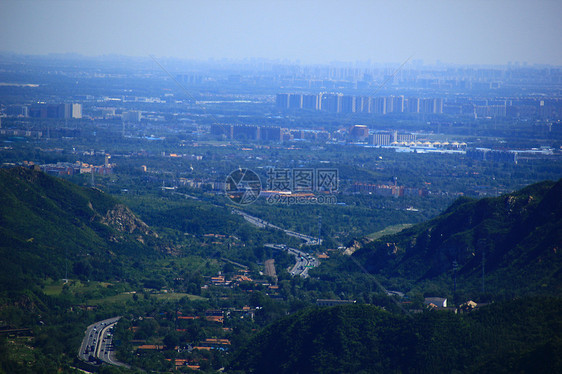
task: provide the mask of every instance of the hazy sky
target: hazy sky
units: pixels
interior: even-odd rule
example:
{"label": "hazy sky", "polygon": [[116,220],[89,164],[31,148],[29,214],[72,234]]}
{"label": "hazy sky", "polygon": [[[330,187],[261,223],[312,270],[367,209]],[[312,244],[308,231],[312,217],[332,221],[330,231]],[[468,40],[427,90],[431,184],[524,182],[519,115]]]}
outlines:
{"label": "hazy sky", "polygon": [[343,61],[401,62],[413,55],[427,63],[442,62],[466,64],[503,64],[513,61],[562,65],[562,0],[504,0],[426,1],[422,0],[294,1],[251,0],[245,1],[133,1],[129,0],[61,1],[0,0],[0,51],[30,54],[63,53],[78,53],[86,55],[117,54],[139,56],[177,57],[191,59],[226,58],[260,58],[298,60],[303,63]]}

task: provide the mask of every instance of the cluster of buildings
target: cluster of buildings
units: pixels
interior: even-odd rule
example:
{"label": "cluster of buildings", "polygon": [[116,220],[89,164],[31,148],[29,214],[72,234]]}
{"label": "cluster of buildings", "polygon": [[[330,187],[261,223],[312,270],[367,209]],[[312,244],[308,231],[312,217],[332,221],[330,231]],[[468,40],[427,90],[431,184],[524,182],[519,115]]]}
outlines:
{"label": "cluster of buildings", "polygon": [[525,64],[511,63],[506,66],[449,66],[439,63],[435,65],[428,65],[419,60],[415,60],[410,62],[393,77],[390,76],[397,69],[395,65],[383,65],[357,64],[348,67],[338,63],[327,65],[276,65],[272,71],[276,74],[270,79],[283,87],[326,90],[342,88],[352,89],[375,88],[383,81],[388,80],[388,86],[395,87],[452,90],[461,90],[467,92],[474,92],[496,90],[506,87],[539,83],[545,86],[550,86],[558,84],[562,73],[558,67],[532,67]]}
{"label": "cluster of buildings", "polygon": [[[324,143],[329,141],[362,143],[375,146],[388,146],[445,149],[446,150],[464,150],[468,145],[463,142],[438,142],[422,141],[418,140],[415,133],[401,132],[394,130],[373,132],[365,125],[354,125],[347,129],[341,129],[331,133],[323,130],[295,129],[290,129],[278,127],[251,125],[213,124],[210,128],[210,132],[213,137],[224,140],[279,142],[302,141],[319,142]],[[184,184],[188,184],[194,187],[199,187],[197,181],[185,181]],[[199,184],[209,183],[201,181]]]}
{"label": "cluster of buildings", "polygon": [[410,133],[386,132],[382,132],[374,134],[370,134],[368,126],[362,125],[355,125],[350,127],[348,131],[337,131],[333,133],[323,130],[291,129],[276,127],[249,125],[213,124],[210,128],[210,132],[212,136],[225,140],[256,141],[270,141],[275,142],[298,141],[300,140],[318,142],[326,142],[331,140],[338,141],[343,141],[348,140],[361,142],[366,141],[372,145],[392,145],[392,143],[399,143],[415,141],[415,135]]}
{"label": "cluster of buildings", "polygon": [[410,196],[414,196],[419,197],[428,195],[428,191],[426,189],[422,189],[409,187],[399,186],[395,183],[390,185],[391,184],[374,184],[362,183],[356,182],[352,187],[352,191],[357,193],[378,195],[379,196],[395,197]]}
{"label": "cluster of buildings", "polygon": [[18,137],[19,137],[41,138],[44,134],[40,131],[28,130],[6,129],[2,129],[0,126],[0,135]]}
{"label": "cluster of buildings", "polygon": [[179,184],[183,186],[187,186],[193,188],[208,188],[215,191],[223,191],[229,187],[225,181],[218,181],[209,179],[193,178],[188,178],[180,177],[179,180]]}
{"label": "cluster of buildings", "polygon": [[220,124],[212,124],[210,130],[211,135],[225,140],[254,141],[275,142],[282,142],[296,140],[303,140],[324,142],[331,140],[331,135],[328,131],[296,129],[289,129],[272,126],[244,125]]}
{"label": "cluster of buildings", "polygon": [[443,98],[426,98],[412,97],[406,98],[402,95],[398,96],[382,97],[357,96],[345,95],[338,93],[303,94],[299,93],[283,93],[276,95],[276,106],[280,109],[299,109],[320,110],[332,113],[372,113],[376,114],[399,113],[418,113],[439,114],[443,114]]}
{"label": "cluster of buildings", "polygon": [[249,271],[247,270],[240,270],[241,274],[237,274],[228,279],[223,275],[219,273],[219,275],[210,278],[210,285],[217,286],[236,286],[243,282],[253,282],[253,279],[248,275]]}
{"label": "cluster of buildings", "polygon": [[59,103],[55,104],[37,103],[29,106],[25,105],[13,105],[9,106],[5,109],[5,113],[7,116],[18,117],[26,117],[46,119],[78,119],[82,118],[82,104],[74,103]]}
{"label": "cluster of buildings", "polygon": [[[442,142],[437,141],[431,142],[427,140],[423,141],[417,139],[417,135],[413,133],[393,131],[384,131],[370,132],[368,127],[364,125],[352,125],[347,134],[346,133],[347,140],[354,142],[362,142],[368,145],[379,146],[394,146],[403,147],[447,149],[454,150],[463,150],[467,148],[467,143],[454,141],[450,142],[446,141]],[[336,135],[332,137],[336,140]]]}
{"label": "cluster of buildings", "polygon": [[370,113],[374,114],[407,113],[457,115],[479,118],[487,118],[504,117],[515,118],[522,117],[526,118],[535,117],[546,119],[559,119],[562,115],[562,100],[555,98],[551,99],[533,98],[503,98],[485,99],[461,97],[456,97],[452,99],[434,98],[406,97],[402,95],[383,97],[355,96],[333,93],[306,94],[300,93],[282,93],[276,95],[276,107],[281,110],[290,110],[303,109],[329,112],[334,113]]}
{"label": "cluster of buildings", "polygon": [[466,151],[466,156],[471,159],[479,161],[487,161],[513,164],[517,164],[518,160],[518,152],[514,151],[506,150],[495,150],[487,148],[474,148]]}
{"label": "cluster of buildings", "polygon": [[332,135],[330,132],[321,130],[312,130],[294,129],[289,130],[285,130],[284,135],[284,139],[288,141],[298,140],[302,140],[316,142],[326,142],[332,139]]}
{"label": "cluster of buildings", "polygon": [[210,128],[211,135],[220,137],[225,139],[246,140],[251,140],[255,141],[259,140],[266,141],[273,141],[277,142],[283,140],[283,133],[281,127],[274,127],[251,125],[214,124]]}
{"label": "cluster of buildings", "polygon": [[415,142],[416,140],[416,135],[411,133],[407,133],[395,131],[379,131],[374,133],[370,133],[369,128],[365,125],[352,125],[347,133],[349,140],[356,142],[366,142],[370,145],[388,146],[406,143]]}
{"label": "cluster of buildings", "polygon": [[113,165],[109,163],[110,156],[106,154],[104,165],[93,165],[77,161],[75,163],[65,162],[59,162],[55,164],[31,165],[26,166],[33,166],[39,169],[43,172],[50,175],[59,177],[62,176],[69,176],[87,173],[91,173],[101,175],[109,175],[113,173]]}
{"label": "cluster of buildings", "polygon": [[[29,105],[13,105],[7,106],[4,110],[4,114],[9,117],[33,118],[42,119],[82,119],[82,104],[76,103],[58,103],[54,104],[48,103],[37,103]],[[93,112],[97,118],[110,119],[120,119],[125,122],[138,123],[143,118],[141,110],[124,110],[111,107],[103,107],[101,108],[94,108]]]}
{"label": "cluster of buildings", "polygon": [[[240,269],[238,273],[228,277],[221,273],[208,279],[206,283],[202,288],[205,289],[209,288],[210,286],[223,287],[228,287],[232,288],[241,286],[243,284],[250,287],[255,287],[259,288],[266,287],[269,291],[274,293],[278,291],[278,286],[270,283],[267,279],[255,279],[251,278],[249,270],[245,269]],[[245,286],[244,289],[248,289]]]}
{"label": "cluster of buildings", "polygon": [[135,110],[124,111],[111,107],[103,107],[101,108],[96,108],[95,112],[100,118],[107,119],[120,119],[125,122],[132,122],[136,123],[140,122],[143,117],[141,111]]}
{"label": "cluster of buildings", "polygon": [[[426,309],[431,310],[446,311],[456,313],[469,313],[476,310],[489,304],[490,303],[477,303],[471,300],[468,301],[460,305],[458,308],[452,305],[448,304],[447,298],[437,297],[425,297],[423,304]],[[420,312],[415,310],[414,310],[414,312]]]}

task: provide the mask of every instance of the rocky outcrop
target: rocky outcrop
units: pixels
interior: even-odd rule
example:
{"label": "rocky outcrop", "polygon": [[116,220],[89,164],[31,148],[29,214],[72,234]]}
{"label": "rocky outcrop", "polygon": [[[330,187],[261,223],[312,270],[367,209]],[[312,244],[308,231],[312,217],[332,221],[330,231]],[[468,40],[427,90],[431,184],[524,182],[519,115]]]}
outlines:
{"label": "rocky outcrop", "polygon": [[117,204],[111,209],[107,211],[106,215],[102,218],[101,222],[110,226],[120,232],[132,234],[140,234],[155,237],[159,236],[151,230],[149,226],[137,217],[129,208],[122,204]]}

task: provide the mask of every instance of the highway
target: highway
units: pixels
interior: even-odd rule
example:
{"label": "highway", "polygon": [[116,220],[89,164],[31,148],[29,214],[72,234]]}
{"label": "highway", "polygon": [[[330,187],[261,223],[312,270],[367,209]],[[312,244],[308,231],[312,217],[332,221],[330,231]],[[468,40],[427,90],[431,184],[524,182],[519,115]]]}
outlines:
{"label": "highway", "polygon": [[296,262],[289,272],[293,276],[300,276],[307,279],[309,269],[315,267],[319,265],[319,261],[311,255],[296,249],[287,247],[286,245],[280,244],[265,244],[267,247],[285,251],[295,256]]}
{"label": "highway", "polygon": [[322,243],[321,239],[308,235],[303,234],[289,230],[283,229],[268,222],[259,218],[250,215],[237,209],[233,209],[232,212],[235,214],[241,215],[245,220],[254,225],[260,228],[272,228],[284,231],[287,235],[295,237],[304,241],[306,245],[317,245]]}
{"label": "highway", "polygon": [[[286,245],[280,244],[266,244],[265,246],[276,249],[285,250],[289,253],[295,256],[296,264],[290,269],[290,274],[294,276],[297,275],[307,279],[309,269],[318,266],[319,262],[317,259],[306,253],[296,249],[287,247]],[[322,243],[322,240],[318,238],[288,230],[283,229],[259,218],[255,217],[237,209],[231,210],[235,214],[241,215],[246,221],[260,228],[272,228],[284,231],[288,235],[304,240],[306,245],[317,245]]]}
{"label": "highway", "polygon": [[112,334],[113,328],[121,317],[114,317],[106,320],[99,321],[87,327],[84,338],[83,339],[78,354],[79,359],[92,364],[97,364],[106,363],[117,366],[128,367],[128,365],[116,361],[114,355],[113,338]]}

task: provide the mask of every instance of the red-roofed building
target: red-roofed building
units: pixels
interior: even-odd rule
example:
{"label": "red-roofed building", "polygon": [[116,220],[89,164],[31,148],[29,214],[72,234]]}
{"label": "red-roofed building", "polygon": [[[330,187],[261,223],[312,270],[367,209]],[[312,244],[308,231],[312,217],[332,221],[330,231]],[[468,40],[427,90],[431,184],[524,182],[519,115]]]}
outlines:
{"label": "red-roofed building", "polygon": [[164,348],[164,346],[160,345],[141,345],[136,348],[139,350],[163,350]]}

